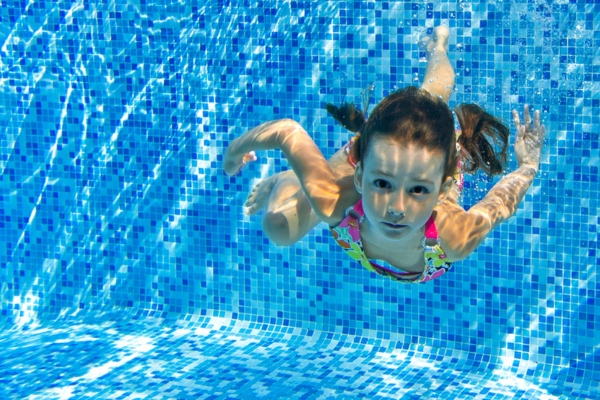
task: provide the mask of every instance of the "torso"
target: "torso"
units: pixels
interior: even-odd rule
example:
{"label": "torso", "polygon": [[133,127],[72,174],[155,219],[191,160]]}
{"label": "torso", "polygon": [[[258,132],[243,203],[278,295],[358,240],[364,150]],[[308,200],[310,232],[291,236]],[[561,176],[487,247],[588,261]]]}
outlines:
{"label": "torso", "polygon": [[[375,235],[369,234],[369,225],[364,216],[361,200],[346,211],[347,216],[335,227],[330,228],[335,240],[347,253],[350,257],[358,262],[368,270],[404,283],[415,283],[426,282],[442,275],[451,268],[451,263],[441,247],[433,215],[427,222],[425,226],[400,242],[386,243],[378,242],[372,239]],[[393,268],[383,266],[378,261],[384,261]]]}

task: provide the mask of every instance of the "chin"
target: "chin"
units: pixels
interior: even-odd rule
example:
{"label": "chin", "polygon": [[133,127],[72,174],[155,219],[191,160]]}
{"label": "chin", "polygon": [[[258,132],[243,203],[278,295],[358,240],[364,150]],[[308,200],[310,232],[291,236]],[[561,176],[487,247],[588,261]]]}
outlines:
{"label": "chin", "polygon": [[388,240],[395,241],[399,241],[404,239],[409,236],[413,231],[410,226],[406,226],[400,229],[388,228],[384,226],[383,229],[378,230],[382,236]]}

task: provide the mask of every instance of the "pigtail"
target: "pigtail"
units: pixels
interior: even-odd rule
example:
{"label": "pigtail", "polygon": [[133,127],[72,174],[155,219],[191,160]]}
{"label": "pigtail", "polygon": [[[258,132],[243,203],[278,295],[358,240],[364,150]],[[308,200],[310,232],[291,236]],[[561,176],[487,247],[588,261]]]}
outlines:
{"label": "pigtail", "polygon": [[353,103],[344,102],[340,107],[338,107],[330,103],[326,103],[326,109],[343,127],[352,132],[359,132],[366,121],[366,118],[362,111],[357,108]]}
{"label": "pigtail", "polygon": [[494,175],[501,174],[503,170],[503,165],[507,159],[507,153],[509,134],[509,129],[497,118],[488,113],[480,107],[474,104],[462,104],[454,109],[461,128],[461,133],[458,139],[458,143],[461,147],[461,151],[459,155],[462,164],[461,169],[463,172],[472,173],[480,169],[489,175]]}
{"label": "pigtail", "polygon": [[367,119],[367,111],[369,106],[371,90],[372,91],[375,84],[369,84],[361,91],[362,105],[363,111],[357,109],[354,103],[350,103],[344,102],[339,108],[331,103],[326,103],[326,110],[343,126],[348,130],[355,133],[361,131],[361,130]]}

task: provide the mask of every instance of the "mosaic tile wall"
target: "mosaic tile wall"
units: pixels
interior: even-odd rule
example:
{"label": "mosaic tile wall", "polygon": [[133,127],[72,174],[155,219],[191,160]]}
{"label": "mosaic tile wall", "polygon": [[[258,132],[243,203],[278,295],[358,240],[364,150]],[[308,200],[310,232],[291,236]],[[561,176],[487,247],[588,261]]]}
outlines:
{"label": "mosaic tile wall", "polygon": [[[47,1],[27,2],[2,0],[0,11],[0,285],[2,323],[6,328],[75,315],[119,309],[132,315],[192,320],[209,316],[331,332],[467,352],[484,359],[496,358],[528,374],[552,368],[564,375],[600,380],[600,296],[598,240],[600,73],[600,1],[431,2],[333,1],[208,1],[189,6],[178,2]],[[443,23],[451,27],[450,56],[458,77],[451,104],[474,101],[510,123],[510,111],[529,103],[541,110],[549,132],[541,172],[515,217],[495,230],[470,258],[457,264],[452,273],[430,285],[400,286],[362,270],[336,248],[323,224],[290,249],[273,246],[261,232],[260,218],[243,216],[241,207],[253,182],[288,167],[278,152],[266,152],[239,177],[227,178],[221,170],[222,151],[233,137],[266,120],[291,116],[305,126],[328,157],[350,137],[324,111],[325,102],[359,101],[361,89],[375,81],[374,102],[397,87],[419,83],[426,67],[416,41],[427,28]],[[479,175],[468,179],[464,206],[473,205],[494,184]]]}

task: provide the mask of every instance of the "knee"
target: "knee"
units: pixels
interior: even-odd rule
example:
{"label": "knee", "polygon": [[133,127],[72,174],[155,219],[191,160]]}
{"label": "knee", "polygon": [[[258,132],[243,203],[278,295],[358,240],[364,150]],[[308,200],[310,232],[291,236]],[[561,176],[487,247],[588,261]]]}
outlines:
{"label": "knee", "polygon": [[297,239],[291,237],[289,223],[286,217],[281,213],[266,212],[266,213],[263,219],[263,230],[268,238],[278,246],[289,246],[295,243]]}

